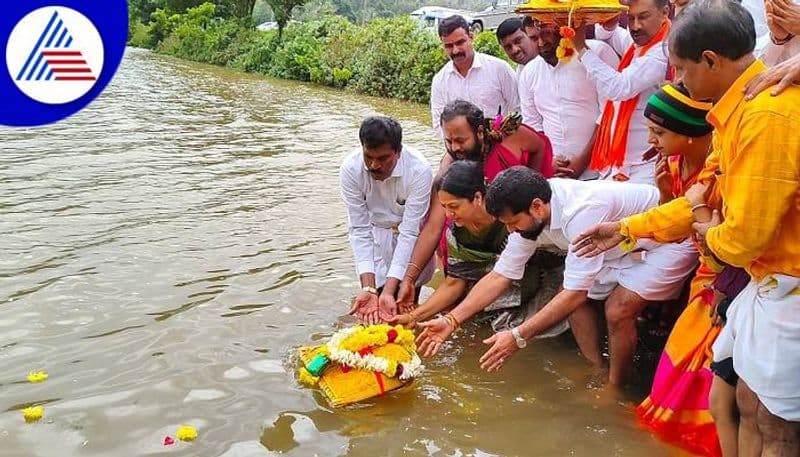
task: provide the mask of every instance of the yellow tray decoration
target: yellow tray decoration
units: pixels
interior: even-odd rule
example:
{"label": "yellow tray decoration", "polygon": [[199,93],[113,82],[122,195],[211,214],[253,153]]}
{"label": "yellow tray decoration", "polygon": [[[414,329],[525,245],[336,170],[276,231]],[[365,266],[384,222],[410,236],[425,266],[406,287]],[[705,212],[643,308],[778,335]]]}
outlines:
{"label": "yellow tray decoration", "polygon": [[425,369],[416,351],[413,331],[397,326],[379,324],[367,326],[356,326],[341,330],[335,333],[325,345],[300,348],[300,356],[303,366],[299,369],[298,378],[301,383],[310,387],[319,387],[334,407],[342,406],[382,395],[405,385]]}
{"label": "yellow tray decoration", "polygon": [[542,23],[558,25],[561,38],[556,52],[558,59],[565,62],[570,60],[576,53],[572,39],[576,35],[572,24],[576,24],[580,26],[607,21],[627,10],[627,6],[623,5],[617,0],[533,0],[517,7],[515,12],[532,17]]}
{"label": "yellow tray decoration", "polygon": [[541,22],[559,25],[568,25],[570,15],[573,21],[589,24],[604,22],[628,10],[628,8],[617,0],[533,0],[517,6],[516,13],[527,15]]}

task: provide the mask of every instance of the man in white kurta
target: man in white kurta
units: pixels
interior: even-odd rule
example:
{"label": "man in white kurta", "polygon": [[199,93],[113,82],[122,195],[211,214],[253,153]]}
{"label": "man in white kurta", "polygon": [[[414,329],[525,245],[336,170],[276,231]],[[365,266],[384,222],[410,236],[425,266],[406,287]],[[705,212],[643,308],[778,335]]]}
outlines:
{"label": "man in white kurta", "polygon": [[[364,119],[359,134],[362,147],[347,156],[340,168],[341,196],[346,206],[349,238],[361,287],[352,310],[361,320],[370,323],[386,320],[396,312],[394,297],[398,286],[409,266],[409,259],[428,209],[432,184],[432,172],[430,164],[421,154],[402,144],[402,131],[400,125],[391,118],[377,116]],[[418,287],[431,278],[433,264],[418,266],[421,272],[417,282]]]}
{"label": "man in white kurta", "polygon": [[[590,78],[596,85],[603,98],[613,102],[614,116],[607,120],[612,133],[610,138],[604,142],[601,136],[603,121],[601,117],[597,141],[614,150],[624,156],[619,165],[599,158],[598,149],[601,145],[596,143],[590,167],[599,172],[602,178],[639,183],[654,184],[656,156],[643,158],[643,154],[649,150],[647,124],[643,114],[648,98],[662,86],[667,78],[668,60],[665,42],[659,32],[668,27],[668,0],[632,0],[629,7],[628,20],[629,30],[616,26],[612,32],[599,25],[595,26],[595,38],[606,42],[623,58],[621,64],[625,62],[625,53],[633,53],[632,61],[624,68],[611,66],[604,62],[591,44],[575,43],[579,59],[586,69]],[[635,108],[627,125],[620,124],[620,115],[622,103],[631,100],[635,101]],[[627,128],[627,139],[615,145],[612,140],[620,135],[617,128]]]}
{"label": "man in white kurta", "polygon": [[[587,303],[587,299],[606,300],[606,319],[608,323],[611,354],[610,381],[616,384],[622,383],[628,374],[636,344],[636,318],[647,303],[675,298],[679,294],[684,280],[696,265],[696,253],[678,244],[661,244],[648,240],[641,241],[636,247],[637,252],[626,252],[617,248],[594,258],[577,257],[570,241],[600,221],[609,221],[641,212],[658,205],[659,193],[654,186],[601,181],[582,181],[558,178],[547,180],[526,167],[512,167],[499,174],[487,190],[486,209],[505,223],[512,234],[492,272],[483,278],[451,313],[457,322],[462,322],[489,304],[515,280],[522,277],[526,262],[537,249],[555,249],[567,252],[562,290],[542,309],[512,331],[498,333],[487,342],[494,345],[481,360],[483,368],[497,370],[516,349],[524,347],[530,339],[568,317],[575,336],[584,354],[594,363],[601,363],[597,322],[593,319],[586,320],[592,313]],[[449,335],[441,320],[423,323],[433,341]]]}
{"label": "man in white kurta", "polygon": [[[584,65],[576,59],[560,62],[556,56],[556,50],[560,38],[557,27],[550,25],[541,25],[538,37],[539,56],[527,64],[519,76],[518,84],[523,122],[537,130],[544,132],[551,142],[556,163],[554,168],[557,176],[585,179],[596,178],[598,173],[586,170],[593,142],[598,119],[607,101],[590,78]],[[607,65],[616,68],[620,58],[609,45],[600,41],[588,40],[589,45]],[[583,28],[578,28],[577,33],[585,33]]]}
{"label": "man in white kurta", "polygon": [[439,25],[439,35],[445,52],[449,60],[433,79],[431,89],[431,105],[432,125],[437,134],[441,137],[440,117],[445,106],[450,102],[459,99],[471,102],[480,108],[486,117],[494,117],[499,111],[503,114],[518,110],[519,106],[516,77],[514,71],[508,63],[496,57],[474,51],[469,24],[460,16],[455,15],[442,20]]}

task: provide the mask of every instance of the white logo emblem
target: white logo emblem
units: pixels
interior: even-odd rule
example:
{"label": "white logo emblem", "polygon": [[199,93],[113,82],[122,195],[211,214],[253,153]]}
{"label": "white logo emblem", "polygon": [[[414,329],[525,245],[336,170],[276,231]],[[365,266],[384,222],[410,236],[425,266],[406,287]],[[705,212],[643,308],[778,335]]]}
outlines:
{"label": "white logo emblem", "polygon": [[29,97],[37,101],[48,104],[63,104],[71,102],[85,95],[94,86],[102,71],[104,59],[104,48],[102,38],[93,23],[81,13],[71,8],[58,6],[39,8],[29,13],[17,23],[9,37],[6,48],[6,64],[11,78],[19,89]]}

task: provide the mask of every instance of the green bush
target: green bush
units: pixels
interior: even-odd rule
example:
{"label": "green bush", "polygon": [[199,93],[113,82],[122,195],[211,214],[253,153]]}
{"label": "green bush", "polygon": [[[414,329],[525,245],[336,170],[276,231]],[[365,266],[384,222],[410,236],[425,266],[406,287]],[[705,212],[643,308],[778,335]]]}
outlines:
{"label": "green bush", "polygon": [[151,36],[150,27],[137,19],[136,19],[129,22],[129,38],[128,43],[130,46],[146,48],[151,46]]}
{"label": "green bush", "polygon": [[275,30],[270,32],[255,32],[247,46],[247,50],[233,59],[229,64],[231,67],[245,71],[265,74],[269,74],[270,67],[272,63],[272,58],[280,44]]}
{"label": "green bush", "polygon": [[[191,60],[227,66],[245,71],[343,88],[371,95],[404,99],[425,103],[429,101],[431,79],[446,61],[438,37],[429,31],[419,28],[418,23],[406,16],[376,20],[359,27],[340,16],[324,16],[317,20],[289,23],[281,39],[275,31],[261,32],[253,29],[251,21],[218,17],[218,10],[213,3],[204,3],[177,15],[161,8],[154,11],[148,24],[135,20],[130,28],[129,45],[151,48],[159,52]],[[483,33],[476,38],[476,50],[506,57],[491,33]]]}

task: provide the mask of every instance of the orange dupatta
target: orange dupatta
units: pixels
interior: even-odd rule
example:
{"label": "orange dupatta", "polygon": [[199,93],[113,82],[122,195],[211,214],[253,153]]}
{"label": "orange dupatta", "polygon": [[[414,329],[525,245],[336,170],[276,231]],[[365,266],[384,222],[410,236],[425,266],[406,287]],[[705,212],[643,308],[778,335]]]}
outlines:
{"label": "orange dupatta", "polygon": [[[620,102],[618,118],[613,130],[613,139],[612,135],[612,127],[615,112],[613,102],[609,100],[605,106],[595,142],[593,146],[590,165],[590,169],[600,171],[610,166],[622,166],[626,154],[630,122],[640,97],[637,93],[633,98]],[[665,39],[670,29],[670,21],[666,20],[657,33],[650,41],[638,50],[638,56],[640,57],[647,53],[650,49]],[[633,43],[623,56],[617,69],[621,72],[630,65],[637,51]]]}

